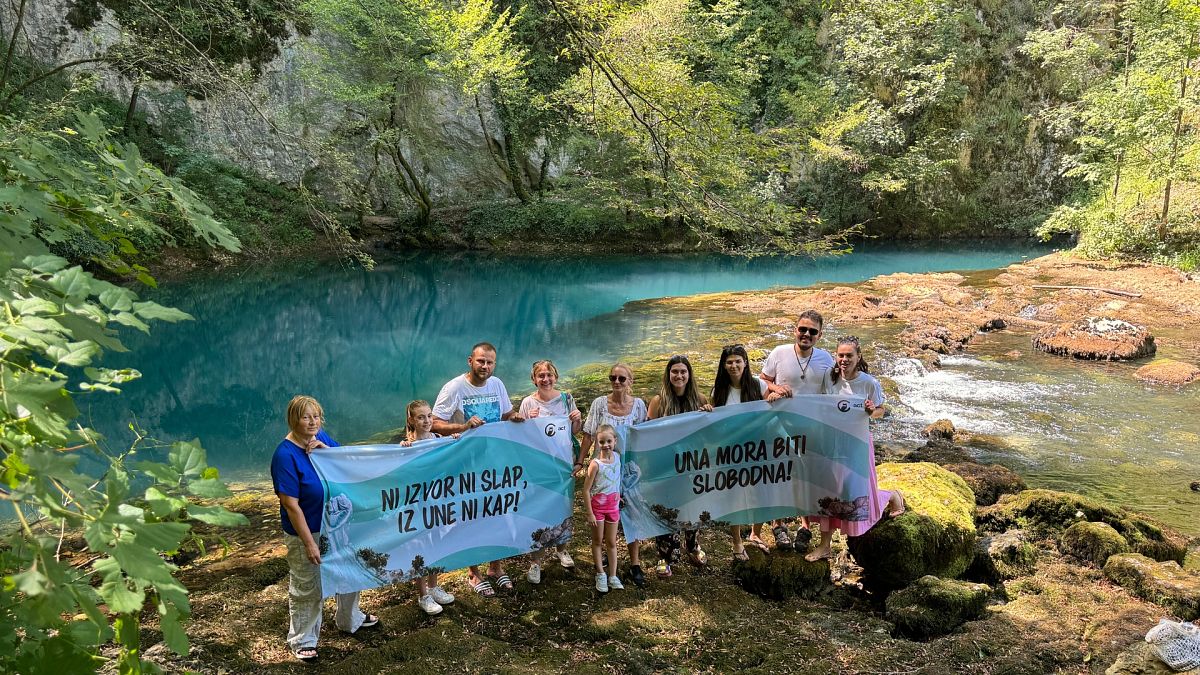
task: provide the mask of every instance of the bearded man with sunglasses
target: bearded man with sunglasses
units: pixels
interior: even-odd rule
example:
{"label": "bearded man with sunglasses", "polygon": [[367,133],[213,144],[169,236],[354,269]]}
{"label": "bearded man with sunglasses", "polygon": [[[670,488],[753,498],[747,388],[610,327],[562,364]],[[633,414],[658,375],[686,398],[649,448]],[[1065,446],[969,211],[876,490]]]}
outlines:
{"label": "bearded man with sunglasses", "polygon": [[[799,315],[796,322],[794,343],[778,346],[769,353],[760,373],[760,378],[768,385],[767,402],[800,394],[821,394],[823,375],[836,364],[829,351],[815,347],[823,329],[823,316],[814,310],[806,310]],[[790,535],[783,520],[772,523],[772,532],[776,540],[777,547],[807,546],[811,534],[802,518],[802,525],[794,535]]]}

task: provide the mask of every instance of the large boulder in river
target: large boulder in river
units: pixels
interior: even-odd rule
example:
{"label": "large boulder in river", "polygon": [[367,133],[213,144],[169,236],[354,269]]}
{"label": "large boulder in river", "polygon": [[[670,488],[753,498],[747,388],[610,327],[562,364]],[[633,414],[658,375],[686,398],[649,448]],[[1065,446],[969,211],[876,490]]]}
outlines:
{"label": "large boulder in river", "polygon": [[991,591],[988,585],[952,580],[945,580],[932,576],[924,576],[905,589],[894,592],[887,596],[885,618],[895,624],[897,633],[918,640],[925,640],[949,633],[967,621],[979,618],[985,610]]}
{"label": "large boulder in river", "polygon": [[1154,339],[1147,329],[1120,319],[1097,317],[1090,317],[1063,324],[1047,329],[1033,338],[1033,346],[1051,354],[1065,355],[1083,359],[1108,360],[1127,360],[1152,355],[1157,351]]}
{"label": "large boulder in river", "polygon": [[948,579],[964,573],[973,560],[976,535],[973,519],[974,495],[962,478],[932,463],[885,463],[878,467],[879,486],[883,489],[900,489],[903,493],[908,507],[905,513],[893,519],[884,519],[862,536],[849,538],[849,550],[862,568],[864,585],[880,590],[901,589],[927,574]]}
{"label": "large boulder in river", "polygon": [[1186,385],[1200,379],[1200,367],[1187,363],[1170,359],[1155,359],[1150,363],[1138,369],[1134,374],[1137,379],[1156,384],[1162,384],[1178,386]]}
{"label": "large boulder in river", "polygon": [[1109,558],[1103,569],[1105,576],[1137,596],[1166,608],[1181,619],[1188,621],[1200,618],[1200,575],[1182,568],[1174,561],[1158,562],[1140,554],[1129,553],[1115,555]]}
{"label": "large boulder in river", "polygon": [[1111,526],[1102,522],[1089,522],[1085,521],[1073,524],[1064,531],[1060,539],[1059,545],[1060,551],[1102,568],[1110,556],[1128,551],[1128,542]]}
{"label": "large boulder in river", "polygon": [[981,508],[976,515],[978,526],[988,532],[1001,532],[1016,527],[1027,529],[1036,534],[1056,538],[1065,530],[1077,522],[1086,521],[1106,523],[1124,538],[1131,550],[1161,561],[1172,560],[1182,563],[1187,553],[1187,539],[1178,533],[1147,517],[1135,514],[1118,507],[1112,507],[1078,494],[1039,489],[1004,496],[994,505]]}

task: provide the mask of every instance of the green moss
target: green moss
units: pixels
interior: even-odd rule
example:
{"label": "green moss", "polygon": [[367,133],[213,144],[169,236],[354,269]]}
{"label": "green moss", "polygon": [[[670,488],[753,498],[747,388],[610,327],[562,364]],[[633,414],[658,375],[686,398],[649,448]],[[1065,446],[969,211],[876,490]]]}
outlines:
{"label": "green moss", "polygon": [[987,585],[943,579],[931,575],[922,577],[905,589],[891,593],[887,598],[885,618],[895,623],[898,634],[920,640],[924,640],[949,633],[967,621],[979,618],[984,612],[991,590]]}
{"label": "green moss", "polygon": [[1183,561],[1187,551],[1187,539],[1155,521],[1077,494],[1038,489],[1023,491],[1015,495],[1006,495],[995,505],[981,509],[978,515],[979,527],[989,531],[1001,531],[1014,527],[1027,527],[1041,535],[1056,536],[1075,522],[1086,521],[1106,523],[1125,539],[1131,550],[1161,561],[1166,560]]}
{"label": "green moss", "polygon": [[882,521],[862,536],[849,539],[850,551],[864,570],[863,584],[883,590],[901,588],[926,575],[953,578],[966,571],[975,557],[976,530],[973,520],[974,494],[960,477],[936,465],[928,463],[888,463],[878,466],[879,484],[882,489],[900,489],[905,496],[907,511],[898,518]]}
{"label": "green moss", "polygon": [[746,590],[774,600],[785,600],[795,597],[813,599],[830,585],[830,568],[827,560],[809,562],[800,554],[774,553],[769,556],[757,550],[748,549],[749,559],[745,561],[735,561],[731,569],[735,582]]}
{"label": "green moss", "polygon": [[979,581],[996,582],[1022,577],[1033,573],[1039,550],[1026,538],[1025,533],[1017,529],[1006,532],[982,538],[978,542],[974,561],[966,574],[967,578]]}
{"label": "green moss", "polygon": [[1066,529],[1060,539],[1060,550],[1097,566],[1103,566],[1110,556],[1128,551],[1128,545],[1125,539],[1110,525],[1100,522],[1078,522]]}
{"label": "green moss", "polygon": [[1103,569],[1105,576],[1139,597],[1167,608],[1177,616],[1186,621],[1200,618],[1200,575],[1183,569],[1176,561],[1157,562],[1146,556],[1135,553],[1125,553],[1111,556]]}

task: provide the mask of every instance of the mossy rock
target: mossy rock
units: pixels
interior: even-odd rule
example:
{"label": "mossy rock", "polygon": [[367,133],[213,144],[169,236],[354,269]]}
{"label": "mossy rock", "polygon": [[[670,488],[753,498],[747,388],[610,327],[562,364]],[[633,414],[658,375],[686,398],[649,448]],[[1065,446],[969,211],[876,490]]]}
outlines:
{"label": "mossy rock", "polygon": [[1003,494],[1014,494],[1026,489],[1026,484],[1020,476],[1011,470],[999,464],[986,465],[974,462],[960,462],[946,465],[947,469],[963,478],[975,496],[975,503],[979,506],[994,505]]}
{"label": "mossy rock", "polygon": [[1031,530],[1039,535],[1057,537],[1070,526],[1081,521],[1101,522],[1109,525],[1126,540],[1131,550],[1161,561],[1172,560],[1182,563],[1187,551],[1187,538],[1153,520],[1078,494],[1039,489],[1004,496],[994,505],[980,509],[977,515],[978,526],[984,531],[1001,532],[1015,527]]}
{"label": "mossy rock", "polygon": [[940,439],[948,441],[952,440],[956,432],[954,424],[949,419],[940,419],[926,426],[922,431],[923,435],[929,439]]}
{"label": "mossy rock", "polygon": [[1174,561],[1159,562],[1138,553],[1125,553],[1111,556],[1103,568],[1105,576],[1137,596],[1167,608],[1174,614],[1185,621],[1189,621],[1200,618],[1200,575],[1183,569]]}
{"label": "mossy rock", "polygon": [[894,623],[898,634],[918,640],[925,640],[950,633],[967,621],[979,618],[985,610],[991,590],[987,585],[953,580],[946,580],[930,575],[921,578],[905,589],[891,593],[886,600],[885,618]]}
{"label": "mossy rock", "polygon": [[832,586],[830,579],[830,568],[828,560],[809,562],[800,553],[786,553],[777,551],[769,555],[747,547],[748,561],[734,561],[732,571],[736,583],[746,590],[773,600],[785,600],[795,597],[813,599]]}
{"label": "mossy rock", "polygon": [[1060,538],[1059,545],[1061,551],[1074,556],[1079,559],[1093,564],[1102,568],[1110,556],[1128,552],[1128,542],[1111,526],[1102,522],[1078,522],[1066,529]]}
{"label": "mossy rock", "polygon": [[977,543],[975,557],[965,576],[970,579],[989,582],[1005,581],[1032,574],[1037,558],[1037,549],[1028,539],[1025,533],[1019,529],[980,538]]}
{"label": "mossy rock", "polygon": [[849,539],[849,550],[863,569],[863,584],[881,590],[901,589],[927,574],[950,579],[962,574],[974,559],[976,532],[973,520],[974,495],[962,479],[946,469],[930,463],[888,463],[878,466],[879,485],[883,489],[900,489],[905,496],[907,511],[899,517],[881,521],[864,535]]}

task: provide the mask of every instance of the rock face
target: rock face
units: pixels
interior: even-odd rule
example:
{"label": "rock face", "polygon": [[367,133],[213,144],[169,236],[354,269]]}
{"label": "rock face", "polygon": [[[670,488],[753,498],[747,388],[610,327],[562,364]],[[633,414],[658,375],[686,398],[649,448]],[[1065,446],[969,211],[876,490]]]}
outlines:
{"label": "rock face", "polygon": [[1128,552],[1128,542],[1111,526],[1102,522],[1078,522],[1067,528],[1060,539],[1060,551],[1102,568],[1110,556]]}
{"label": "rock face", "polygon": [[1037,550],[1022,530],[1011,530],[1001,533],[981,538],[977,541],[975,558],[967,573],[969,578],[994,582],[1003,581],[1032,574],[1037,557]]}
{"label": "rock face", "polygon": [[902,588],[927,574],[951,579],[963,573],[973,561],[976,535],[973,519],[974,496],[964,481],[944,468],[928,463],[885,463],[878,467],[880,488],[903,490],[908,510],[897,518],[882,521],[865,534],[848,540],[850,552],[863,568],[863,584],[873,588],[887,590]]}
{"label": "rock face", "polygon": [[1153,337],[1145,327],[1136,325],[1123,320],[1110,318],[1089,317],[1078,321],[1062,324],[1044,331],[1033,338],[1033,346],[1047,353],[1070,356],[1083,359],[1108,360],[1127,360],[1155,354],[1156,348]]}
{"label": "rock face", "polygon": [[1187,621],[1200,618],[1200,575],[1184,570],[1175,561],[1157,562],[1143,555],[1132,553],[1111,556],[1104,567],[1104,574],[1110,579],[1139,597],[1167,608],[1175,615]]}
{"label": "rock face", "polygon": [[885,618],[895,624],[897,633],[918,640],[925,640],[950,633],[967,621],[979,618],[985,610],[991,590],[987,585],[960,581],[940,579],[934,576],[924,576],[905,589],[891,593],[886,600]]}
{"label": "rock face", "polygon": [[784,600],[796,597],[812,599],[833,586],[830,581],[830,566],[828,560],[809,562],[799,553],[794,554],[777,552],[767,555],[747,547],[748,561],[735,561],[732,570],[735,581],[746,590],[774,600]]}
{"label": "rock face", "polygon": [[1023,491],[1015,495],[1005,495],[994,505],[980,509],[977,515],[977,523],[984,531],[1001,532],[1016,527],[1023,527],[1041,535],[1056,537],[1076,522],[1087,521],[1106,523],[1125,539],[1131,550],[1160,561],[1171,560],[1182,563],[1187,553],[1187,542],[1186,538],[1151,519],[1109,506],[1077,494],[1038,489]]}
{"label": "rock face", "polygon": [[1157,359],[1138,369],[1134,376],[1140,380],[1152,383],[1180,386],[1186,385],[1200,379],[1200,367],[1188,363],[1167,359]]}

